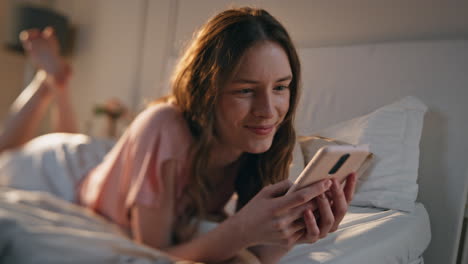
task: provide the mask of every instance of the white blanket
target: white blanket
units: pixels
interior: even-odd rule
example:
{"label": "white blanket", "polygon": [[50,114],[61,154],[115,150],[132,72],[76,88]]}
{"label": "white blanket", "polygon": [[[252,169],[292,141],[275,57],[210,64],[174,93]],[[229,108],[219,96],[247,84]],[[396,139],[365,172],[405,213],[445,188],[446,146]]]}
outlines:
{"label": "white blanket", "polygon": [[[125,263],[144,264],[161,264],[165,263],[190,264],[195,262],[179,260],[154,249],[136,243],[124,235],[117,226],[99,216],[91,211],[44,192],[27,191],[4,187],[0,187],[0,263],[30,264],[35,263],[60,264],[64,263],[111,264]],[[230,260],[228,264],[239,264],[243,263],[260,264],[252,254],[245,250],[238,253],[236,257]]]}
{"label": "white blanket", "polygon": [[[78,183],[86,173],[100,162],[113,145],[114,141],[93,138],[79,134],[53,133],[33,139],[20,149],[1,153],[0,158],[0,263],[7,263],[173,263],[174,259],[167,258],[158,251],[135,243],[123,235],[116,226],[90,211],[71,203],[75,201],[75,189]],[[245,249],[228,263],[258,263],[255,257]]]}
{"label": "white blanket", "polygon": [[175,262],[158,251],[137,244],[123,235],[117,227],[88,210],[57,198],[49,194],[5,188],[0,188],[0,263],[46,263],[50,264],[59,263],[172,263]]}
{"label": "white blanket", "polygon": [[19,149],[1,153],[0,158],[0,186],[6,186],[20,189],[40,191],[48,192],[68,201],[75,201],[75,189],[78,183],[87,172],[101,162],[102,159],[114,144],[113,140],[97,139],[80,134],[52,133],[35,138]]}
{"label": "white blanket", "polygon": [[426,210],[422,204],[416,202],[415,209],[411,214],[394,210],[385,210],[361,207],[350,207],[338,230],[312,245],[298,245],[282,259],[281,263],[296,264],[310,263],[315,264],[321,263],[334,264],[360,264],[364,263],[381,264],[397,264],[420,263],[420,258],[430,242],[431,236],[429,218]]}

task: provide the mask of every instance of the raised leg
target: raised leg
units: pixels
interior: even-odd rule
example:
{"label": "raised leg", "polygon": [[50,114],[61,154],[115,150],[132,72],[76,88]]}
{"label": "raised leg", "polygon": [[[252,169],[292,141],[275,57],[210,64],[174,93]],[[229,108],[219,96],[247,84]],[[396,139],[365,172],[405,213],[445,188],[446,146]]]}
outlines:
{"label": "raised leg", "polygon": [[29,84],[15,101],[12,106],[8,117],[0,134],[0,152],[9,149],[18,147],[32,139],[35,135],[38,125],[43,118],[48,107],[55,98],[56,103],[53,115],[53,132],[66,132],[73,133],[77,132],[76,118],[70,102],[68,91],[68,83],[71,76],[71,68],[59,54],[59,45],[52,28],[47,28],[41,32],[35,29],[25,31],[21,33],[20,37],[24,47],[32,62],[38,69],[33,81]]}

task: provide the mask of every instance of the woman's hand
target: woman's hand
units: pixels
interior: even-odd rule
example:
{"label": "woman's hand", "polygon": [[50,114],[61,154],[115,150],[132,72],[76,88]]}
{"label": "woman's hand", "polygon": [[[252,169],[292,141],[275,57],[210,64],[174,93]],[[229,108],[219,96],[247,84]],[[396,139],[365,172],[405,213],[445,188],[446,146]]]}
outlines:
{"label": "woman's hand", "polygon": [[286,195],[284,195],[291,185],[289,179],[276,184],[265,187],[245,206],[239,212],[234,215],[232,220],[237,221],[238,230],[244,239],[247,246],[251,246],[260,244],[269,245],[278,245],[288,248],[295,244],[302,235],[303,237],[304,223],[296,220],[302,218],[306,210],[312,207],[311,200],[327,191],[333,183],[329,180],[323,180],[302,189]]}
{"label": "woman's hand", "polygon": [[347,180],[343,190],[337,179],[332,179],[333,184],[327,195],[323,194],[319,195],[315,201],[318,208],[314,213],[315,206],[306,209],[303,214],[304,216],[303,221],[306,227],[302,234],[301,238],[296,242],[301,243],[313,243],[322,238],[326,237],[328,233],[336,231],[340,223],[343,219],[347,211],[348,206],[352,199],[355,191],[356,181],[356,175],[353,173],[347,177]]}

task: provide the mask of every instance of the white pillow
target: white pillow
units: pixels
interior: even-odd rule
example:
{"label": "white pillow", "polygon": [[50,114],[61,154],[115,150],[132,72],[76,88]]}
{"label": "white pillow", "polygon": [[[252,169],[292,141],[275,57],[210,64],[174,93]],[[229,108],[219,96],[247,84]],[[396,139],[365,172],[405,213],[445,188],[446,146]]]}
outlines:
{"label": "white pillow", "polygon": [[388,209],[395,209],[409,212],[413,211],[418,191],[417,179],[419,162],[419,145],[424,115],[428,107],[415,97],[408,96],[396,102],[378,109],[367,115],[355,118],[314,133],[313,134],[340,140],[352,144],[369,144],[371,152],[375,155],[373,164],[366,176],[359,179],[355,195],[351,205],[362,206],[371,206]]}

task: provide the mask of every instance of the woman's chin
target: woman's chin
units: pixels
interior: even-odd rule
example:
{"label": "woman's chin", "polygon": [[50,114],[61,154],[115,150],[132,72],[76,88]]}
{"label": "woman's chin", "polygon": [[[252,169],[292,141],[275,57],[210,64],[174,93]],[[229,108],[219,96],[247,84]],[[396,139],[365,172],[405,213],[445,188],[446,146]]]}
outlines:
{"label": "woman's chin", "polygon": [[260,144],[258,144],[254,146],[250,146],[247,151],[248,153],[255,154],[260,154],[266,152],[270,149],[271,145],[271,141],[270,143]]}

